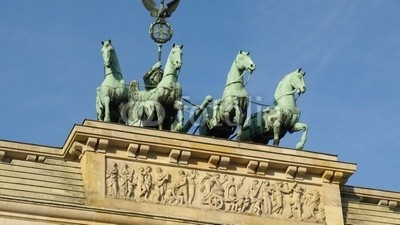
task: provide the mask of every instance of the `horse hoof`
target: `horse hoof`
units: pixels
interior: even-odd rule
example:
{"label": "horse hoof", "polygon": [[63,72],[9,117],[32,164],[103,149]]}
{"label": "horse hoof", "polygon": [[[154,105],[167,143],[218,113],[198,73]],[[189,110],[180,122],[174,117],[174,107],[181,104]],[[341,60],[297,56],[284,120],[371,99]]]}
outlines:
{"label": "horse hoof", "polygon": [[173,129],[170,131],[175,132],[181,132],[183,130],[183,126],[182,125],[178,125]]}
{"label": "horse hoof", "polygon": [[279,144],[279,140],[274,140],[273,143],[274,146],[278,146]]}
{"label": "horse hoof", "polygon": [[299,143],[297,144],[296,145],[296,149],[301,150],[304,148],[304,144]]}

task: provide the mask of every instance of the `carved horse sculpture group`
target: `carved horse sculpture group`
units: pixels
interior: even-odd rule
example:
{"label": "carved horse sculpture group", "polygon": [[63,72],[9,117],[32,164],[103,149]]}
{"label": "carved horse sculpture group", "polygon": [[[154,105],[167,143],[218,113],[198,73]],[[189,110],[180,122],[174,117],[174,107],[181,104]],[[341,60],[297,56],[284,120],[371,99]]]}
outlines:
{"label": "carved horse sculpture group", "polygon": [[[273,140],[273,145],[279,145],[280,139],[288,132],[303,131],[301,139],[296,145],[297,149],[303,149],[307,136],[307,125],[299,122],[300,112],[296,105],[295,92],[299,95],[305,92],[306,88],[304,80],[305,72],[299,69],[285,76],[279,83],[274,95],[275,105],[253,114],[246,121],[249,97],[245,87],[244,76],[246,72],[254,72],[256,67],[248,52],[240,51],[234,60],[228,75],[222,98],[216,101],[213,108],[207,108],[206,120],[200,124],[200,135],[211,136],[225,138],[230,138],[235,131],[237,135],[236,140],[263,143]],[[102,42],[102,53],[104,65],[105,79],[97,89],[96,108],[98,120],[109,122],[121,122],[122,117],[127,124],[134,126],[150,126],[165,130],[182,131],[184,122],[182,96],[182,89],[178,81],[179,72],[182,65],[182,46],[174,44],[169,54],[161,80],[154,89],[140,91],[138,81],[132,81],[129,91],[126,87],[115,50],[110,40]],[[146,124],[142,121],[151,122]]]}
{"label": "carved horse sculpture group", "polygon": [[238,127],[237,136],[237,140],[240,140],[243,126],[247,113],[249,98],[248,94],[245,88],[244,77],[245,72],[248,71],[251,73],[256,69],[256,67],[248,52],[240,51],[237,55],[233,62],[227,77],[226,85],[224,90],[222,99],[218,100],[213,109],[209,108],[207,111],[207,115],[205,123],[202,123],[199,132],[202,135],[212,136],[225,138],[229,138],[234,132],[237,126]]}
{"label": "carved horse sculpture group", "polygon": [[279,145],[280,139],[283,138],[288,131],[291,133],[299,131],[303,131],[301,139],[296,146],[297,149],[303,149],[307,136],[307,125],[299,122],[300,115],[300,111],[296,104],[295,92],[299,95],[305,93],[306,89],[304,78],[305,72],[299,69],[285,76],[279,83],[274,95],[275,101],[275,105],[267,108],[250,116],[245,122],[242,140],[248,141],[252,141],[260,143],[268,143],[268,141],[273,139],[273,145]]}
{"label": "carved horse sculpture group", "polygon": [[148,91],[141,91],[137,89],[130,90],[129,98],[133,103],[130,110],[128,112],[128,124],[142,126],[140,123],[149,120],[150,124],[156,125],[160,130],[163,129],[175,131],[180,131],[183,127],[183,118],[182,88],[177,80],[182,63],[182,57],[183,53],[182,51],[183,45],[176,45],[174,44],[170,52],[165,66],[164,73],[161,80],[155,88]]}
{"label": "carved horse sculpture group", "polygon": [[118,110],[121,106],[126,100],[127,94],[127,90],[119,64],[115,49],[112,44],[111,40],[102,42],[101,54],[103,58],[105,78],[101,85],[97,89],[96,106],[97,116],[98,120],[108,122],[119,122],[120,115]]}
{"label": "carved horse sculpture group", "polygon": [[[129,114],[121,117],[128,120],[124,121],[131,125],[136,125],[137,121],[141,122],[146,119],[155,118],[155,122],[160,129],[164,129],[178,131],[183,128],[183,104],[181,100],[182,93],[182,89],[180,85],[177,81],[180,68],[182,64],[182,50],[183,46],[174,45],[169,55],[162,80],[158,84],[156,88],[148,91],[130,90],[128,96],[128,90],[126,87],[115,50],[110,40],[103,42],[101,51],[103,57],[105,72],[105,78],[101,85],[97,88],[96,107],[98,120],[108,122],[120,122],[121,114],[125,113]],[[124,104],[128,101],[128,104]]]}

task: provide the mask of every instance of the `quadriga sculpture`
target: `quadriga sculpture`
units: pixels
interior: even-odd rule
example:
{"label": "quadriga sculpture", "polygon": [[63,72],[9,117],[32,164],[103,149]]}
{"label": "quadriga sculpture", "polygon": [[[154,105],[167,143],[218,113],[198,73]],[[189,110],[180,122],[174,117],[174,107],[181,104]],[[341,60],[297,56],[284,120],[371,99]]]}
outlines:
{"label": "quadriga sculpture", "polygon": [[291,133],[299,131],[303,131],[301,139],[296,146],[297,149],[303,149],[305,143],[307,138],[307,125],[299,122],[300,115],[300,111],[296,104],[296,100],[295,93],[301,94],[305,93],[306,89],[304,78],[305,72],[298,68],[297,70],[286,75],[279,83],[274,95],[275,101],[275,105],[253,114],[246,121],[243,130],[243,135],[242,140],[247,141],[251,141],[259,143],[268,143],[269,140],[273,139],[273,145],[278,146],[281,138],[283,138],[287,132]]}
{"label": "quadriga sculpture", "polygon": [[183,114],[182,89],[177,80],[182,63],[182,51],[183,45],[176,45],[174,44],[169,54],[161,81],[157,85],[154,89],[141,91],[139,90],[137,82],[133,82],[129,94],[129,100],[127,112],[128,124],[134,126],[144,126],[157,127],[164,130],[180,131],[183,127]]}
{"label": "quadriga sculpture", "polygon": [[226,138],[229,138],[235,131],[238,125],[239,127],[237,134],[237,140],[241,140],[242,127],[246,117],[249,98],[248,94],[245,88],[244,78],[243,77],[246,71],[253,72],[256,68],[256,66],[248,53],[250,52],[240,51],[237,55],[233,62],[230,70],[227,76],[227,80],[222,99],[217,100],[215,106],[207,110],[206,121],[200,126],[199,133],[202,135]]}
{"label": "quadriga sculpture", "polygon": [[108,122],[120,122],[120,116],[119,109],[121,108],[127,97],[127,90],[119,64],[115,49],[112,44],[111,39],[107,41],[103,41],[101,50],[104,64],[105,79],[97,90],[96,104],[97,118],[98,120]]}

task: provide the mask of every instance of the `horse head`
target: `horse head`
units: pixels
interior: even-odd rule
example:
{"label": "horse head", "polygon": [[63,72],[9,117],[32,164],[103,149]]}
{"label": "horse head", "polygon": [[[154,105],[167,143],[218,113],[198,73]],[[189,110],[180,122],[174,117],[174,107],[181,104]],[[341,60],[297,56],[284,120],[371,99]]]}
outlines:
{"label": "horse head", "polygon": [[107,68],[110,68],[112,61],[112,55],[111,53],[114,49],[112,45],[110,38],[108,41],[102,41],[102,46],[101,50],[104,64]]}
{"label": "horse head", "polygon": [[99,102],[99,107],[104,109],[104,119],[99,116],[99,120],[118,122],[120,118],[119,113],[119,108],[113,106],[117,106],[125,101],[127,93],[127,89],[121,71],[116,53],[114,47],[112,46],[111,39],[106,41],[102,41],[102,46],[101,51],[103,59],[104,67],[104,80],[100,86],[98,93],[100,101]]}
{"label": "horse head", "polygon": [[241,50],[236,57],[235,62],[238,69],[244,71],[246,70],[251,73],[255,71],[256,67],[254,63],[249,54],[251,53],[249,52],[243,51]]}
{"label": "horse head", "polygon": [[296,70],[295,71],[288,74],[280,81],[274,95],[275,101],[276,104],[282,103],[287,106],[289,105],[294,106],[296,105],[296,98],[294,93],[297,92],[299,95],[305,93],[306,89],[306,87],[304,79],[305,72],[300,68]]}
{"label": "horse head", "polygon": [[177,70],[178,70],[181,68],[182,64],[182,59],[183,53],[182,48],[183,50],[183,45],[181,45],[173,44],[173,46],[171,50],[169,55],[168,60],[173,68]]}
{"label": "horse head", "polygon": [[304,94],[306,90],[306,86],[305,84],[304,77],[306,73],[307,72],[302,71],[302,69],[300,68],[293,72],[292,71],[292,75],[290,77],[290,83],[294,90],[296,90],[298,94]]}

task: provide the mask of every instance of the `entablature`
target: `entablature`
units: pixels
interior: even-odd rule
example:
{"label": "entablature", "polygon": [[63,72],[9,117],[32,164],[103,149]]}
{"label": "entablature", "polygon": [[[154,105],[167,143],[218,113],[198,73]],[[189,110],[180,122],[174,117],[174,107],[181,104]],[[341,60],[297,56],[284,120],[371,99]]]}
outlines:
{"label": "entablature", "polygon": [[125,156],[132,159],[147,160],[163,159],[167,163],[182,165],[188,165],[201,164],[204,168],[223,171],[233,171],[256,175],[267,174],[272,171],[283,172],[286,179],[297,179],[301,180],[305,178],[318,177],[325,183],[345,183],[350,176],[356,171],[356,164],[337,161],[337,156],[328,154],[274,147],[257,144],[232,141],[228,140],[183,134],[129,126],[87,120],[81,125],[77,125],[73,128],[63,149],[66,158],[73,158],[77,160],[87,151],[94,151],[107,154],[113,152],[120,156]]}

